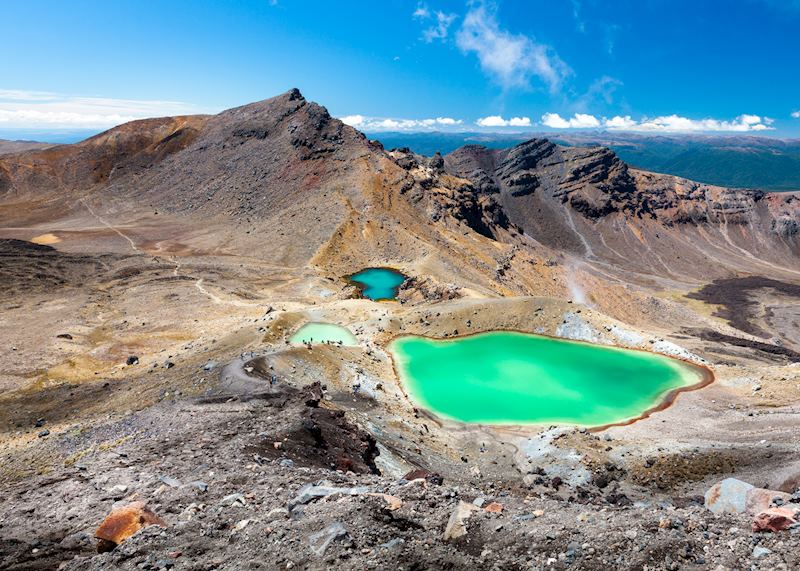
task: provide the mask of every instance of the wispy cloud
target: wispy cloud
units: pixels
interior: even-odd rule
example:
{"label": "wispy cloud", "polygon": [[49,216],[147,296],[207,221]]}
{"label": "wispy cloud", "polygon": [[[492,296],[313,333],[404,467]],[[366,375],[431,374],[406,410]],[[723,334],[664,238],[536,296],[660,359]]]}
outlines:
{"label": "wispy cloud", "polygon": [[615,116],[611,118],[599,118],[593,115],[577,113],[570,118],[564,118],[556,113],[547,113],[542,116],[542,124],[550,128],[559,129],[604,128],[610,130],[647,132],[692,133],[703,132],[752,132],[772,130],[773,119],[751,114],[743,114],[732,120],[723,120],[711,118],[699,119],[693,119],[676,115],[670,115],[636,120],[629,116]]}
{"label": "wispy cloud", "polygon": [[791,114],[792,117],[795,118],[800,118],[800,110],[799,110],[792,113]]}
{"label": "wispy cloud", "polygon": [[430,17],[430,13],[429,9],[427,5],[423,3],[418,3],[416,8],[412,15],[412,16],[416,18],[423,19]]}
{"label": "wispy cloud", "polygon": [[449,33],[449,29],[457,17],[457,15],[452,13],[446,13],[440,10],[431,11],[427,5],[423,3],[419,3],[412,14],[415,19],[429,23],[428,27],[422,32],[422,36],[425,42],[431,43],[435,40],[439,40],[443,41],[447,39]]}
{"label": "wispy cloud", "polygon": [[435,14],[435,23],[423,31],[423,38],[426,42],[430,43],[436,40],[445,40],[448,36],[448,32],[450,27],[456,18],[456,14],[447,14],[441,11],[437,11]]}
{"label": "wispy cloud", "polygon": [[521,34],[515,34],[501,28],[497,20],[495,6],[483,3],[476,3],[471,5],[456,36],[456,45],[466,54],[474,53],[477,57],[482,70],[494,81],[505,89],[529,87],[534,76],[547,85],[551,92],[557,92],[571,71],[565,62],[548,46],[536,42],[534,38]]}
{"label": "wispy cloud", "polygon": [[373,117],[367,117],[358,114],[345,116],[340,118],[341,121],[362,131],[417,131],[432,130],[440,128],[452,128],[463,124],[462,120],[449,117],[441,117],[422,119],[405,119]]}
{"label": "wispy cloud", "polygon": [[582,6],[580,0],[571,0],[573,12],[573,16],[575,20],[577,30],[582,33],[586,33],[586,25],[581,15]]}
{"label": "wispy cloud", "polygon": [[149,117],[188,114],[202,112],[196,107],[186,103],[171,101],[118,99],[111,98],[72,96],[49,92],[8,89],[0,89],[0,128],[108,128],[128,121]]}
{"label": "wispy cloud", "polygon": [[481,127],[530,127],[532,124],[529,117],[513,117],[507,120],[496,114],[495,116],[489,116],[478,119],[475,124]]}

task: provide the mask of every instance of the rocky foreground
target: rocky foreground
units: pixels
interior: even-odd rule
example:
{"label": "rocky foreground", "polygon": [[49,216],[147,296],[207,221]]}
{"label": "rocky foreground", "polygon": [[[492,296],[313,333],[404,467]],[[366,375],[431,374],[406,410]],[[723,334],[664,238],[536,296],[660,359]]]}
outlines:
{"label": "rocky foreground", "polygon": [[[541,470],[523,479],[489,480],[467,459],[461,478],[446,478],[420,469],[404,475],[381,455],[374,439],[329,406],[319,385],[300,390],[278,385],[248,399],[210,390],[204,397],[188,399],[168,395],[155,407],[90,428],[56,436],[48,434],[45,420],[37,428],[40,440],[55,451],[72,453],[64,466],[12,485],[0,501],[0,569],[387,569],[796,569],[800,563],[800,494],[762,490],[729,478],[702,496],[671,496],[639,491],[625,483],[624,470],[610,464],[597,471],[586,485],[573,487]],[[571,436],[615,445],[610,438],[576,430]]]}

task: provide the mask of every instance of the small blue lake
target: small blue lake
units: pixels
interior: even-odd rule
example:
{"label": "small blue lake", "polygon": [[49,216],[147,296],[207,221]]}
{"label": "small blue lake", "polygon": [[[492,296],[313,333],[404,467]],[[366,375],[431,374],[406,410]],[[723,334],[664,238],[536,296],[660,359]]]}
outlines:
{"label": "small blue lake", "polygon": [[356,284],[361,291],[362,296],[377,301],[390,300],[394,300],[397,296],[400,285],[406,280],[406,276],[395,270],[388,268],[367,268],[357,273],[349,276],[348,279]]}

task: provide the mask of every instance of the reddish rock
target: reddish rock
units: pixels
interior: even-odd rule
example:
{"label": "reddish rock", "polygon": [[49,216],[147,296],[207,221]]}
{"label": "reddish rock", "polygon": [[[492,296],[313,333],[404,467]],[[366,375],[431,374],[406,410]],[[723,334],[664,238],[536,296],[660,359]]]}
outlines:
{"label": "reddish rock", "polygon": [[752,524],[752,530],[755,532],[779,532],[787,529],[798,521],[798,514],[797,510],[786,508],[779,507],[766,509],[756,516]]}
{"label": "reddish rock", "polygon": [[95,532],[95,536],[99,541],[97,547],[98,552],[110,551],[144,527],[155,525],[166,528],[168,524],[148,508],[145,502],[137,501],[122,507],[113,509],[106,517]]}
{"label": "reddish rock", "polygon": [[491,502],[483,508],[485,512],[492,513],[502,513],[503,509],[503,505],[497,502]]}

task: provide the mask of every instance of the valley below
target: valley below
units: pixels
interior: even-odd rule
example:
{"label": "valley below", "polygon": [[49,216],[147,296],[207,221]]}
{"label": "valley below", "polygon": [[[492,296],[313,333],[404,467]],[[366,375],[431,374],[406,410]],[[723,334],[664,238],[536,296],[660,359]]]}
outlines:
{"label": "valley below", "polygon": [[[171,117],[127,123],[78,144],[5,151],[0,159],[0,568],[7,569],[601,569],[793,569],[800,565],[800,525],[767,534],[750,530],[759,511],[709,509],[708,489],[730,477],[785,495],[772,509],[800,504],[800,195],[724,188],[634,169],[604,147],[562,147],[538,138],[501,151],[473,145],[428,157],[403,149],[386,150],[295,91],[212,116]],[[391,345],[409,336],[453,342],[501,330],[630,350],[639,360],[702,371],[706,382],[679,383],[672,378],[634,414],[595,423],[591,409],[562,422],[485,422],[488,417],[505,418],[501,409],[466,423],[421,407],[399,375]],[[110,511],[141,501],[161,520],[97,552],[96,530]],[[483,374],[469,358],[474,346],[428,365],[434,382],[441,373],[459,400],[459,374]],[[354,283],[359,271],[393,269],[373,286]],[[576,370],[601,366],[586,353],[565,357]],[[661,371],[627,363],[643,382]]]}

